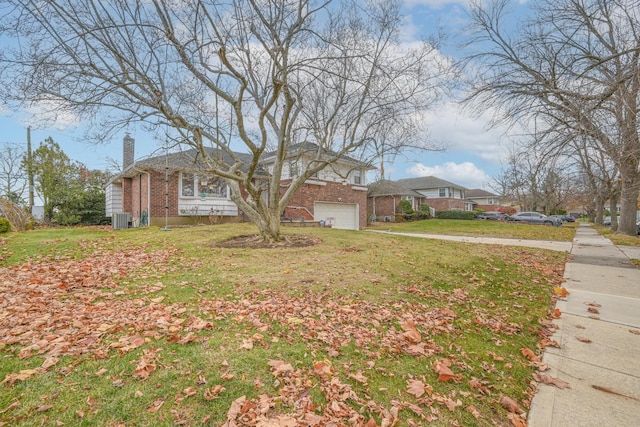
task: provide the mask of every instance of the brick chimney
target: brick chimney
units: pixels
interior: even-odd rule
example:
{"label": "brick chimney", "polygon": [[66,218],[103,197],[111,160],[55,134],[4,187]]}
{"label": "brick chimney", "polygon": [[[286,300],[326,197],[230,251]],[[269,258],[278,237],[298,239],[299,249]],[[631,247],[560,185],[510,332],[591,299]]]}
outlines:
{"label": "brick chimney", "polygon": [[135,139],[131,137],[129,133],[127,133],[123,139],[123,166],[122,164],[123,171],[128,169],[129,167],[133,165],[135,158]]}

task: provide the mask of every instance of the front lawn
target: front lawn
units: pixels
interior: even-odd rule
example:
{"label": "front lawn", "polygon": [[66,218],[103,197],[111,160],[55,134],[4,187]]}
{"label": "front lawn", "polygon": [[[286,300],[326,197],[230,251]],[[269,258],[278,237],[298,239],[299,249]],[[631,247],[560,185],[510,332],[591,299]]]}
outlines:
{"label": "front lawn", "polygon": [[[548,319],[568,254],[520,247],[489,246],[329,229],[285,229],[284,233],[309,235],[322,242],[305,248],[225,249],[217,244],[233,236],[255,233],[253,226],[242,224],[178,228],[167,231],[152,228],[114,231],[92,228],[42,230],[10,235],[0,244],[0,426],[64,425],[139,426],[203,425],[208,426],[293,426],[354,425],[359,426],[480,425],[513,425],[524,418],[532,392],[533,375],[540,367],[537,357],[545,345],[551,345]],[[565,228],[508,225],[564,234]],[[506,225],[482,222],[479,229]]]}
{"label": "front lawn", "polygon": [[565,223],[560,227],[553,227],[541,225],[534,225],[503,221],[462,220],[442,219],[431,219],[422,221],[391,223],[378,223],[367,228],[376,229],[390,229],[395,232],[405,232],[470,236],[540,240],[572,241],[578,223]]}

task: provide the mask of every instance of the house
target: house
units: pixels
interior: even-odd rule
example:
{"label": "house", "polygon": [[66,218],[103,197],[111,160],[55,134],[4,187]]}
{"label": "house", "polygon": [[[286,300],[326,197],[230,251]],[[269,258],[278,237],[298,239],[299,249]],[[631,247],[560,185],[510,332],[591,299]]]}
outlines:
{"label": "house", "polygon": [[437,211],[450,210],[461,210],[472,211],[473,203],[465,198],[466,188],[433,176],[403,179],[395,181],[379,181],[369,186],[368,205],[369,214],[378,218],[392,216],[400,212],[398,203],[402,200],[410,200],[415,210],[422,204],[427,204],[431,208]]}
{"label": "house", "polygon": [[[126,226],[191,224],[201,222],[243,222],[247,219],[230,197],[230,189],[220,177],[207,175],[201,158],[195,149],[171,153],[134,161],[134,140],[128,133],[123,140],[123,172],[112,179],[106,189],[106,216],[112,217],[112,223],[127,218]],[[365,181],[365,172],[372,167],[346,156],[329,165],[308,180],[297,190],[282,215],[286,221],[324,221],[336,228],[357,230],[366,225],[366,213],[367,189]],[[284,192],[293,179],[318,150],[318,146],[313,144],[296,144],[289,152],[286,159],[279,191]],[[265,154],[256,176],[265,178],[272,172],[275,158],[273,154]],[[235,153],[240,158],[246,157],[245,165],[250,163],[251,154]],[[211,149],[209,155],[219,155],[218,151]]]}
{"label": "house", "polygon": [[393,221],[396,214],[402,213],[400,206],[400,202],[404,200],[409,201],[413,210],[419,209],[420,205],[426,203],[426,199],[421,194],[414,191],[397,182],[386,180],[380,180],[369,185],[368,190],[367,210],[370,221],[384,221],[386,222]]}
{"label": "house", "polygon": [[481,189],[471,189],[466,191],[466,198],[473,202],[474,205],[474,209],[481,209],[484,211],[496,211],[501,212],[508,208],[506,206],[502,205],[499,196],[492,193],[488,191]]}

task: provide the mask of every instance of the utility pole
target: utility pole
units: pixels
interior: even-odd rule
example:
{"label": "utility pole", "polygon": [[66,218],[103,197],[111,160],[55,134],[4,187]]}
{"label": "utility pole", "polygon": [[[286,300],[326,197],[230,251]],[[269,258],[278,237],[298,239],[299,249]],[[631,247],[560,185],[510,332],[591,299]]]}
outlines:
{"label": "utility pole", "polygon": [[31,138],[30,125],[27,129],[27,168],[29,191],[29,213],[33,214],[34,200],[34,181],[32,163],[32,157]]}

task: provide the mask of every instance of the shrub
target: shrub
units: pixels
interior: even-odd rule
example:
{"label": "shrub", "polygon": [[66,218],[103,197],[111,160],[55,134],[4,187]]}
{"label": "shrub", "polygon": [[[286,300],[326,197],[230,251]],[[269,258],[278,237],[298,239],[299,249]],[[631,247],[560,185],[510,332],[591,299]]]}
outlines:
{"label": "shrub", "polygon": [[403,214],[403,220],[406,221],[414,221],[430,219],[430,217],[431,217],[429,212],[417,211],[415,211],[412,213]]}
{"label": "shrub", "polygon": [[414,211],[411,205],[411,202],[407,200],[401,200],[399,204],[399,208],[403,214],[412,214]]}
{"label": "shrub", "polygon": [[457,219],[472,220],[474,216],[474,212],[470,211],[454,210],[448,211],[436,211],[436,218],[441,219]]}
{"label": "shrub", "polygon": [[10,223],[8,219],[3,217],[0,217],[0,234],[6,233],[11,230],[11,226]]}

